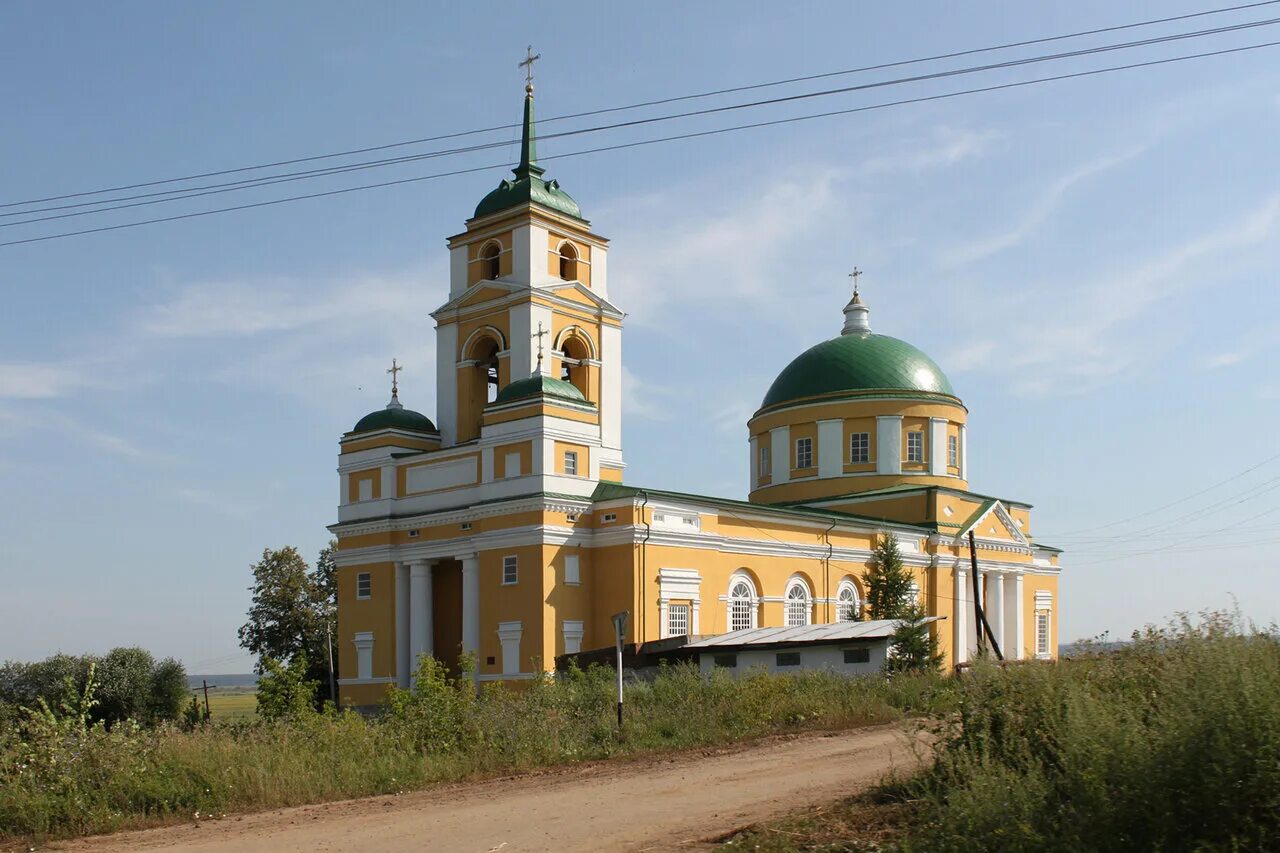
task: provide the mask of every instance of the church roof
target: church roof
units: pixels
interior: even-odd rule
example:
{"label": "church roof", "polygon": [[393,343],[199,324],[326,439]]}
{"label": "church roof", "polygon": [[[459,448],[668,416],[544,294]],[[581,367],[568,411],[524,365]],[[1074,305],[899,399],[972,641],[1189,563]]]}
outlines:
{"label": "church roof", "polygon": [[818,344],[795,358],[778,376],[764,397],[761,407],[766,408],[801,399],[845,392],[894,391],[956,397],[953,387],[938,365],[926,354],[911,344],[891,336],[862,332],[842,335]]}
{"label": "church roof", "polygon": [[530,86],[525,97],[520,164],[513,170],[516,180],[504,179],[499,186],[484,197],[475,209],[474,218],[478,218],[530,203],[535,203],[572,217],[582,219],[581,211],[576,201],[561,189],[555,180],[547,181],[542,178],[544,170],[536,163],[536,137],[532,89]]}
{"label": "church roof", "polygon": [[528,397],[545,396],[583,403],[587,402],[579,389],[569,382],[539,373],[511,383],[500,391],[493,402],[497,404],[510,402]]}
{"label": "church roof", "polygon": [[386,408],[375,411],[360,419],[349,434],[369,432],[385,429],[397,429],[423,432],[438,433],[436,426],[428,417],[418,412],[406,409],[393,396],[393,401]]}

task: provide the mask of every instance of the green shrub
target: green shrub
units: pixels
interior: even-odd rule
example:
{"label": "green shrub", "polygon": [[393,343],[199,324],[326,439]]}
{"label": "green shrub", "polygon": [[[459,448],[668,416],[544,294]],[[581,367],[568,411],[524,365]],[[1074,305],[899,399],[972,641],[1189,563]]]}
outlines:
{"label": "green shrub", "polygon": [[1207,614],[1199,625],[1184,617],[1168,629],[1145,631],[1119,652],[1090,654],[1061,664],[979,668],[965,683],[958,716],[937,747],[933,768],[909,788],[920,801],[919,820],[906,846],[918,850],[1263,850],[1280,845],[1280,645],[1273,635],[1242,627],[1224,614]]}

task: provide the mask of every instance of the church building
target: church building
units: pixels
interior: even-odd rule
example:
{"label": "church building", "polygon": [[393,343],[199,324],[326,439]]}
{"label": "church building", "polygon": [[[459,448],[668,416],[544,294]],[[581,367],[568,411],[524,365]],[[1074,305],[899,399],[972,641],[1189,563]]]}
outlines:
{"label": "church building", "polygon": [[448,298],[436,311],[436,410],[434,420],[401,404],[394,362],[390,403],[362,418],[340,440],[337,536],[339,693],[342,706],[374,706],[390,685],[408,686],[417,656],[428,653],[455,667],[462,653],[474,659],[478,681],[529,679],[554,668],[556,657],[613,647],[612,614],[629,611],[626,642],[636,648],[754,628],[816,625],[864,619],[865,576],[875,542],[885,533],[897,537],[902,553],[950,666],[967,661],[977,650],[969,535],[973,533],[983,606],[1006,658],[1053,658],[1057,647],[1059,551],[1033,540],[1029,504],[969,490],[966,408],[938,364],[910,343],[872,331],[871,311],[856,289],[840,320],[833,306],[831,329],[840,333],[809,348],[781,370],[746,426],[747,500],[680,493],[627,482],[623,449],[622,397],[623,311],[609,299],[608,240],[595,231],[573,198],[537,162],[532,85],[526,88],[520,163],[447,242],[450,258]]}

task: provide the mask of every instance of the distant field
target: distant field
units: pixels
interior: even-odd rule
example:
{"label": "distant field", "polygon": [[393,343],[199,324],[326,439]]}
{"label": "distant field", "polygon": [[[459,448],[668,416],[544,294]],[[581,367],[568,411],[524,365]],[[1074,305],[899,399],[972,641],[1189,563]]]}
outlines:
{"label": "distant field", "polygon": [[[217,688],[209,690],[209,706],[212,721],[231,721],[252,719],[256,714],[256,690],[241,688]],[[203,701],[203,693],[197,692],[197,698]]]}

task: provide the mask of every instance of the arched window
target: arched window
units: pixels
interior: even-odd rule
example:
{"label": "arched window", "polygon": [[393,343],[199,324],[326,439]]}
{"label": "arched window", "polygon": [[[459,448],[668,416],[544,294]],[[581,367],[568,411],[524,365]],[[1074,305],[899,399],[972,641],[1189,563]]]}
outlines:
{"label": "arched window", "polygon": [[585,399],[591,400],[587,371],[588,349],[584,342],[575,336],[566,337],[561,346],[561,373],[560,378],[574,385],[583,395]]}
{"label": "arched window", "polygon": [[577,265],[578,261],[578,252],[570,242],[566,242],[561,245],[559,252],[560,258],[560,279],[568,281],[576,280],[578,277]]}
{"label": "arched window", "polygon": [[809,591],[804,582],[798,579],[793,579],[787,590],[785,598],[786,614],[786,626],[792,627],[809,625],[811,620],[812,606]]}
{"label": "arched window", "polygon": [[756,592],[751,581],[743,575],[737,575],[731,580],[728,598],[728,622],[729,630],[742,630],[756,627],[756,611],[757,603]]}
{"label": "arched window", "polygon": [[498,369],[498,343],[487,337],[475,345],[472,352],[472,357],[475,362],[477,397],[487,403],[492,402],[497,395],[499,378]]}
{"label": "arched window", "polygon": [[480,258],[483,278],[490,280],[497,280],[500,276],[500,263],[501,245],[495,241],[491,241],[483,246],[480,252]]}
{"label": "arched window", "polygon": [[856,588],[851,581],[845,580],[839,587],[837,598],[836,618],[838,622],[858,621],[860,617],[860,604]]}

